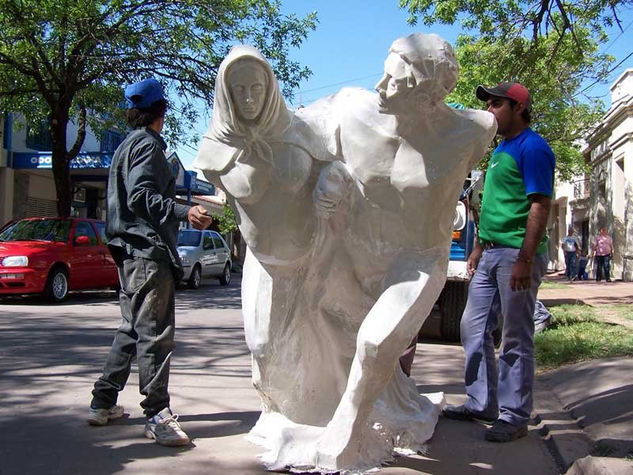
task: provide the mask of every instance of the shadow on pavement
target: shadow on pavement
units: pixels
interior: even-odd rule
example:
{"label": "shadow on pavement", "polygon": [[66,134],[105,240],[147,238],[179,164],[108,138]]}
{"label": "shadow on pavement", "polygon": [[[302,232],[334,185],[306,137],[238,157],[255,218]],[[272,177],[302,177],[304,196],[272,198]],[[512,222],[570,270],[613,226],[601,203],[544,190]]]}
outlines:
{"label": "shadow on pavement", "polygon": [[237,274],[233,274],[231,283],[227,286],[221,286],[215,279],[207,279],[203,280],[202,285],[199,289],[191,289],[181,286],[177,289],[176,296],[176,311],[210,308],[219,309],[241,309],[241,275]]}
{"label": "shadow on pavement", "polygon": [[71,306],[109,304],[118,302],[118,293],[114,290],[97,290],[93,291],[76,291],[70,292],[68,298],[64,301],[60,303],[53,303],[42,296],[38,295],[6,296],[0,297],[0,305],[32,306],[36,307],[67,306]]}

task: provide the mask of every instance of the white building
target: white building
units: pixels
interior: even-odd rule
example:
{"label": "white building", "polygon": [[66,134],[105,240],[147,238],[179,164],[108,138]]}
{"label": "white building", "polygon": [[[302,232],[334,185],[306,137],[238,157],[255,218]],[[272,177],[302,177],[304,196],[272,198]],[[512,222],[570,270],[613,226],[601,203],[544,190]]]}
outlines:
{"label": "white building", "polygon": [[600,228],[605,227],[614,240],[614,253],[612,257],[611,270],[612,278],[633,281],[633,69],[626,69],[611,86],[611,105],[609,109],[586,138],[586,146],[583,151],[586,162],[591,166],[591,172],[586,176],[577,178],[573,183],[559,184],[556,188],[556,195],[553,205],[549,228],[551,242],[550,255],[550,270],[558,270],[564,268],[564,261],[559,249],[560,241],[565,234],[568,226],[572,225],[582,239],[584,248],[590,248]]}

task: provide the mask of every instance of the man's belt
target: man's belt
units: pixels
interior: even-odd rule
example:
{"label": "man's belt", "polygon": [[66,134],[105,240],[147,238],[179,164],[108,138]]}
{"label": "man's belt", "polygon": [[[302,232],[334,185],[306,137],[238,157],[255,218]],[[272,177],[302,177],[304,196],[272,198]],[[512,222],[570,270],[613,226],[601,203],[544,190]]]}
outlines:
{"label": "man's belt", "polygon": [[481,244],[484,250],[488,250],[494,248],[512,248],[512,246],[510,246],[493,242],[486,242]]}

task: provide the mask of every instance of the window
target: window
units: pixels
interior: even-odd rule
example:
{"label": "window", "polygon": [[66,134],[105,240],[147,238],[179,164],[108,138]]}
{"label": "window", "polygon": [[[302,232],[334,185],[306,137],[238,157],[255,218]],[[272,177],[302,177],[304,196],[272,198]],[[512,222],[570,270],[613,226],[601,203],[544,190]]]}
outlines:
{"label": "window", "polygon": [[90,240],[90,245],[97,245],[98,243],[97,237],[95,232],[89,222],[79,221],[75,227],[74,240],[76,241],[77,237],[82,236],[88,236]]}
{"label": "window", "polygon": [[200,242],[201,234],[199,231],[193,230],[182,230],[179,232],[177,246],[191,246],[195,247],[199,246]]}
{"label": "window", "polygon": [[48,151],[52,149],[52,142],[49,125],[43,122],[36,126],[28,125],[26,129],[26,146],[31,149],[42,151]]}
{"label": "window", "polygon": [[4,229],[0,235],[0,242],[9,241],[40,241],[65,242],[68,238],[71,223],[69,220],[49,219],[43,219],[41,220],[21,220],[14,223]]}
{"label": "window", "polygon": [[213,241],[212,237],[210,233],[204,233],[203,238],[203,248],[204,250],[213,249],[214,247]]}
{"label": "window", "polygon": [[107,240],[105,228],[106,228],[105,223],[101,222],[96,222],[94,223],[93,223],[96,228],[100,238],[103,244],[107,244]]}
{"label": "window", "polygon": [[100,146],[100,152],[111,152],[115,151],[118,146],[120,145],[123,140],[123,135],[117,132],[111,131],[105,131],[102,138]]}
{"label": "window", "polygon": [[224,247],[224,243],[223,241],[218,234],[214,233],[212,234],[213,242],[214,244],[216,249],[220,249]]}

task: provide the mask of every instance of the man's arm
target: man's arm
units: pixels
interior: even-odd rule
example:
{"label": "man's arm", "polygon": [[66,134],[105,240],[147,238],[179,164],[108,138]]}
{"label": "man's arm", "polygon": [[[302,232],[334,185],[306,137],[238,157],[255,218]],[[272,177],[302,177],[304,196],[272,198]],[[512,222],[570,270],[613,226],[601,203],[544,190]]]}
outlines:
{"label": "man's arm", "polygon": [[523,245],[520,251],[516,262],[513,267],[511,279],[511,288],[513,291],[529,289],[531,285],[532,269],[533,262],[538,247],[545,232],[547,222],[551,206],[551,198],[538,194],[533,194],[528,197],[531,203]]}
{"label": "man's arm", "polygon": [[470,276],[473,276],[477,268],[483,252],[483,247],[479,241],[478,237],[475,237],[474,245],[473,249],[469,255],[467,259],[467,271]]}
{"label": "man's arm", "polygon": [[159,144],[148,141],[137,145],[131,156],[126,181],[128,192],[127,205],[138,216],[158,226],[170,221],[186,221],[190,207],[178,203],[173,199],[163,196],[162,192],[168,184],[167,180],[171,173]]}

